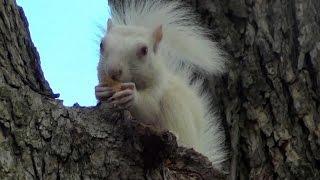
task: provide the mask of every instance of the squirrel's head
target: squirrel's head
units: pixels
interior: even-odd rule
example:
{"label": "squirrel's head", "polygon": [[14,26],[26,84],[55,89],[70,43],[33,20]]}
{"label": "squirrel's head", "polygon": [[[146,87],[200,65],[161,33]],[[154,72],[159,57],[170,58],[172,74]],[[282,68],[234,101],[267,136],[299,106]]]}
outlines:
{"label": "squirrel's head", "polygon": [[139,89],[147,88],[154,80],[157,76],[157,70],[156,65],[158,48],[162,38],[162,25],[151,31],[141,27],[129,26],[113,25],[110,19],[108,21],[107,35],[103,39],[100,46],[101,60],[103,63],[103,69],[108,76],[117,81],[124,82],[134,82]]}

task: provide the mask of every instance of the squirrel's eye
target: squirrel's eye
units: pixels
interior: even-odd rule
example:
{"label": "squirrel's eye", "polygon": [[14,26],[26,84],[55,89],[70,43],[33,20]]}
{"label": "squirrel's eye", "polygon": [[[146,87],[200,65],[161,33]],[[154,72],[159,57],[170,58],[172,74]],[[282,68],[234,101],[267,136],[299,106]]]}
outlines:
{"label": "squirrel's eye", "polygon": [[148,51],[148,48],[145,46],[141,48],[141,52],[143,56],[147,55]]}
{"label": "squirrel's eye", "polygon": [[138,49],[137,56],[141,58],[147,55],[148,53],[148,47],[146,46],[142,46]]}
{"label": "squirrel's eye", "polygon": [[103,53],[104,51],[104,46],[103,39],[100,43],[100,53]]}

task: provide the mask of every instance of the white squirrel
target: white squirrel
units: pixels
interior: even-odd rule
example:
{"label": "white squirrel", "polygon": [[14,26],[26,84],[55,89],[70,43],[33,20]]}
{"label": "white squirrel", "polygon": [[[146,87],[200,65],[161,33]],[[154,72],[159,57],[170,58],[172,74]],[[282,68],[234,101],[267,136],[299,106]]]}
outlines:
{"label": "white squirrel", "polygon": [[[107,32],[102,41],[101,47],[101,56],[98,66],[98,76],[100,83],[95,89],[97,100],[106,100],[108,107],[113,110],[126,109],[138,120],[162,130],[169,130],[177,135],[179,144],[188,147],[192,147],[197,151],[207,156],[215,168],[222,169],[222,164],[226,159],[225,142],[225,136],[219,120],[210,109],[209,96],[203,92],[200,80],[190,84],[193,66],[208,74],[217,74],[224,70],[224,59],[221,52],[216,46],[216,44],[207,37],[208,33],[207,29],[197,25],[196,16],[190,9],[177,2],[141,0],[132,0],[124,2],[118,10],[112,9],[111,13],[112,19],[108,20]],[[120,91],[116,91],[111,87],[102,84],[106,76],[110,76],[113,80],[121,82]]]}

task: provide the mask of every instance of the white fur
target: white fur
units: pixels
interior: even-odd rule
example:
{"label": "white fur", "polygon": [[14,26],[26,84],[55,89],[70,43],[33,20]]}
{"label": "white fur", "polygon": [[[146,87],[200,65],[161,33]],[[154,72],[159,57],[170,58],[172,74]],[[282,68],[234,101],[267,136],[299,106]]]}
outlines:
{"label": "white fur", "polygon": [[196,15],[188,8],[182,5],[178,1],[166,2],[159,0],[145,0],[143,4],[142,4],[135,0],[125,1],[123,7],[118,8],[123,10],[123,12],[111,10],[113,23],[118,25],[141,26],[151,30],[156,29],[159,25],[163,25],[163,34],[164,34],[160,49],[162,54],[168,57],[166,59],[170,65],[179,66],[181,61],[185,62],[192,67],[194,65],[209,73],[219,73],[224,71],[225,67],[224,60],[222,56],[222,52],[217,48],[216,43],[208,39],[206,36],[208,34],[209,30],[198,25]]}
{"label": "white fur", "polygon": [[[112,21],[116,27],[128,27],[128,29],[137,29],[132,27],[142,27],[147,30],[142,32],[153,32],[159,25],[163,25],[163,38],[161,42],[159,52],[157,56],[153,57],[152,61],[157,69],[157,84],[145,89],[139,91],[135,104],[131,112],[136,118],[154,124],[171,131],[177,134],[179,143],[186,146],[194,148],[208,157],[216,168],[221,168],[222,163],[226,158],[226,154],[224,148],[224,133],[218,119],[210,109],[209,96],[201,92],[201,84],[200,80],[192,85],[189,85],[190,70],[185,71],[180,68],[181,62],[187,63],[187,67],[197,66],[207,73],[219,73],[223,71],[224,67],[224,61],[219,50],[214,43],[206,37],[207,30],[197,25],[195,19],[195,15],[187,8],[176,2],[153,1],[147,0],[141,4],[137,4],[135,0],[125,2],[121,11],[112,9]],[[125,34],[128,36],[135,36],[133,32]],[[126,45],[118,45],[123,47]]]}

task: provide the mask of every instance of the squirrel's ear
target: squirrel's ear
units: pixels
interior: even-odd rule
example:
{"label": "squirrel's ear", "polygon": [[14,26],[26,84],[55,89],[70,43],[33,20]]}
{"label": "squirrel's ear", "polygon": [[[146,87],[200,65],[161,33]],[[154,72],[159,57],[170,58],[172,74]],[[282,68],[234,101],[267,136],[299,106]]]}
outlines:
{"label": "squirrel's ear", "polygon": [[110,31],[112,29],[113,25],[113,23],[111,19],[109,17],[107,24],[107,31]]}
{"label": "squirrel's ear", "polygon": [[158,49],[158,47],[161,41],[163,36],[162,25],[161,25],[157,27],[153,33],[154,44],[153,51],[154,49],[154,53],[156,53]]}

